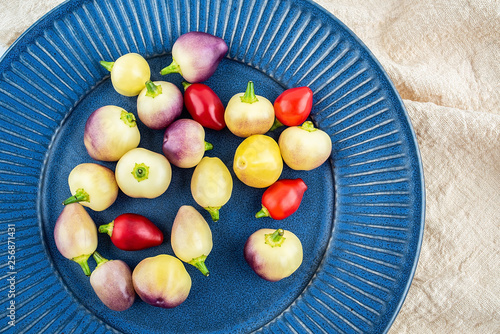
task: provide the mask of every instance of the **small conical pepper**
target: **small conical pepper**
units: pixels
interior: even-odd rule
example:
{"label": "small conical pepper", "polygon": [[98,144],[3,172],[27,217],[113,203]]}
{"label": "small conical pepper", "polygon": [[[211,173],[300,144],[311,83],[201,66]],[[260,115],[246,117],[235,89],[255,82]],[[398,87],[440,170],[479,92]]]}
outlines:
{"label": "small conical pepper", "polygon": [[269,217],[278,220],[286,218],[295,212],[296,212],[300,205],[305,191],[307,190],[307,186],[301,178],[295,179],[286,179],[278,180],[265,191],[262,197],[262,208],[255,216],[256,218]]}
{"label": "small conical pepper", "polygon": [[212,76],[221,60],[228,51],[228,47],[224,40],[220,38],[210,34],[202,32],[193,31],[182,35],[176,40],[172,48],[172,56],[173,60],[170,65],[162,69],[160,73],[164,75],[171,73],[179,73],[187,81],[191,83],[196,83],[205,81]]}
{"label": "small conical pepper", "polygon": [[87,262],[89,257],[94,253],[97,247],[98,240],[97,235],[97,230],[94,222],[83,206],[78,203],[73,203],[65,206],[58,218],[54,228],[54,239],[58,250],[64,257],[73,261],[79,264],[86,275],[90,276],[91,272]]}
{"label": "small conical pepper", "polygon": [[209,271],[204,263],[213,248],[212,235],[209,225],[203,217],[194,207],[185,205],[180,207],[173,223],[171,235],[171,242],[172,248],[176,256],[181,260],[198,268],[203,275],[209,276]]}
{"label": "small conical pepper", "polygon": [[92,254],[97,264],[97,265],[90,277],[90,282],[93,289],[100,300],[109,308],[115,311],[123,311],[131,307],[135,299],[135,292],[132,280],[132,273],[128,265],[124,262],[120,260],[108,260],[101,256],[97,251]]}
{"label": "small conical pepper", "polygon": [[144,216],[131,213],[128,213],[117,216],[111,223],[99,226],[99,233],[107,233],[111,238],[111,240],[116,247],[123,250],[131,251],[140,250],[160,245],[163,241],[164,237],[160,229]]}
{"label": "small conical pepper", "polygon": [[200,83],[190,84],[186,82],[182,82],[185,90],[184,97],[184,103],[189,113],[193,118],[196,121],[204,127],[216,130],[221,130],[226,126],[224,116],[225,109],[223,104],[215,92],[207,85]]}

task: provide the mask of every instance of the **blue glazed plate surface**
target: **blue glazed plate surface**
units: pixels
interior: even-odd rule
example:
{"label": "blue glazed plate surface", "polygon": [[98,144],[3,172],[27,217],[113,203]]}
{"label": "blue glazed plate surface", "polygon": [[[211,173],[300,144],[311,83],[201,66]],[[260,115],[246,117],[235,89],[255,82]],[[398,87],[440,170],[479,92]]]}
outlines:
{"label": "blue glazed plate surface", "polygon": [[[57,7],[33,26],[13,45],[0,61],[0,204],[2,257],[15,256],[15,262],[2,265],[2,278],[15,277],[15,285],[1,285],[2,332],[53,333],[245,333],[249,332],[278,333],[383,333],[389,329],[407,293],[416,266],[422,238],[424,215],[424,189],[421,163],[415,137],[402,102],[384,71],[364,45],[339,20],[309,1],[248,0],[186,1],[118,0],[94,1],[76,0]],[[254,218],[264,189],[248,188],[232,172],[233,154],[241,140],[227,131],[206,130],[206,140],[215,146],[207,155],[220,157],[230,170],[234,181],[233,197],[221,210],[221,221],[212,224],[208,214],[191,197],[189,186],[193,169],[173,168],[173,181],[165,194],[154,200],[128,198],[121,192],[116,203],[104,212],[88,211],[97,224],[108,223],[121,213],[132,212],[147,216],[161,228],[168,241],[174,217],[180,205],[194,205],[210,223],[215,245],[206,262],[212,274],[206,279],[191,265],[185,265],[194,282],[188,299],[177,308],[166,310],[152,307],[138,299],[128,311],[114,313],[101,304],[78,265],[60,256],[54,244],[53,227],[62,209],[61,201],[70,196],[66,178],[73,167],[84,162],[92,162],[83,145],[83,131],[86,119],[96,109],[110,103],[136,113],[136,99],[118,95],[111,86],[108,73],[99,65],[99,60],[113,60],[131,51],[144,55],[150,64],[153,80],[167,80],[181,87],[180,75],[159,76],[159,70],[171,62],[171,47],[179,35],[196,29],[222,37],[229,46],[228,54],[207,82],[226,104],[232,95],[244,91],[247,80],[255,81],[256,93],[273,101],[284,89],[306,85],[314,91],[313,122],[330,135],[333,145],[331,160],[310,172],[295,171],[285,166],[281,178],[303,178],[308,187],[298,212],[283,221]],[[282,228],[292,231],[303,241],[304,261],[296,274],[272,284],[256,276],[243,259],[243,246],[247,238],[259,228]],[[145,257],[173,253],[169,243],[143,251],[127,252],[116,249],[106,235],[100,235],[98,250],[105,258],[125,260],[132,268]],[[160,153],[163,131],[153,131],[140,124],[141,146]],[[15,328],[8,325],[11,302],[15,301]],[[280,130],[268,134],[277,140]],[[101,163],[114,170],[116,163]]]}

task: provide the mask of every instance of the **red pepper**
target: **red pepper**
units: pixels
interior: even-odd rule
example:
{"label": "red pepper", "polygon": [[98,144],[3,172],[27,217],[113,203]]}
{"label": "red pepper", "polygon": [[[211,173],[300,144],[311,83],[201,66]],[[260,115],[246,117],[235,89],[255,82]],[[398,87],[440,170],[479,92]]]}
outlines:
{"label": "red pepper", "polygon": [[307,118],[311,112],[313,100],[313,93],[311,89],[307,87],[297,87],[295,88],[288,89],[278,96],[274,103],[275,114],[278,121],[287,126],[297,126],[302,124]]}
{"label": "red pepper", "polygon": [[140,250],[160,245],[163,241],[163,234],[160,229],[148,219],[141,215],[130,213],[126,213],[118,216],[115,220],[108,224],[99,226],[99,232],[108,234],[111,238],[111,240],[116,247],[123,250],[131,251]]}
{"label": "red pepper", "polygon": [[295,179],[285,179],[279,180],[269,187],[263,194],[261,204],[262,202],[262,209],[256,214],[256,218],[269,217],[278,220],[284,219],[294,213],[300,205],[305,191],[307,190],[307,186],[301,178]]}
{"label": "red pepper", "polygon": [[184,97],[184,101],[186,108],[195,121],[199,123],[204,127],[216,130],[221,130],[226,126],[224,118],[225,109],[220,99],[211,88],[204,84],[198,83],[190,84],[186,82],[182,82],[185,90]]}

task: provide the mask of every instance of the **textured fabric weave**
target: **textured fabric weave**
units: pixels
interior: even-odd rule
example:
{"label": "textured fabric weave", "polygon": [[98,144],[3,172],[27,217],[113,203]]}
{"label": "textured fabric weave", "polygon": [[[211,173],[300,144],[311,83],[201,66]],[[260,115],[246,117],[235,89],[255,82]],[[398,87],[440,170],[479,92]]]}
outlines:
{"label": "textured fabric weave", "polygon": [[[500,73],[500,1],[430,0],[316,0],[319,4],[343,21],[371,50],[389,74],[404,101],[416,133],[423,161],[426,189],[426,223],[423,246],[417,271],[407,298],[389,333],[500,333]],[[49,10],[59,4],[61,0],[14,0],[0,2],[0,48],[8,46],[26,29]]]}

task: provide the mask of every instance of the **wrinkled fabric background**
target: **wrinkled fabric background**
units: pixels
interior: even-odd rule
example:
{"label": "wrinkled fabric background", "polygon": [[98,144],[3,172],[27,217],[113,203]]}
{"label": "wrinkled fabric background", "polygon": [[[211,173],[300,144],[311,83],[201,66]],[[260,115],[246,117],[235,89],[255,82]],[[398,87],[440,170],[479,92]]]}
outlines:
{"label": "wrinkled fabric background", "polygon": [[[426,187],[426,223],[423,245],[417,270],[410,290],[404,304],[389,333],[500,333],[500,72],[500,1],[428,0],[317,0],[316,2],[339,18],[367,45],[386,70],[403,99],[417,136],[423,162]],[[63,1],[59,0],[1,0],[0,5],[0,53],[41,16]]]}

